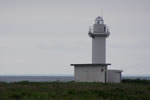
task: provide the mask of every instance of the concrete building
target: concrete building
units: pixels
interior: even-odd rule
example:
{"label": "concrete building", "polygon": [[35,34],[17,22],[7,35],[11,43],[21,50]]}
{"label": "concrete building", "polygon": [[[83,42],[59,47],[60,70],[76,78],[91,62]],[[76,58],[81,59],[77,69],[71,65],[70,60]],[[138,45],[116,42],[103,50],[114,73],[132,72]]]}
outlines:
{"label": "concrete building", "polygon": [[75,81],[78,82],[101,82],[106,83],[107,79],[106,75],[107,75],[106,71],[107,69],[107,65],[111,65],[109,64],[72,64],[70,65],[74,66]]}
{"label": "concrete building", "polygon": [[106,82],[111,83],[120,83],[121,81],[121,74],[122,70],[107,70],[106,74],[107,73],[107,75],[106,75],[107,77],[106,80],[107,78]]}
{"label": "concrete building", "polygon": [[105,83],[108,82],[117,83],[121,82],[121,70],[108,70],[107,67],[108,65],[112,65],[107,63],[106,62],[106,38],[109,37],[110,32],[109,31],[108,27],[104,24],[104,22],[103,18],[99,16],[100,17],[97,17],[94,24],[92,30],[91,27],[88,34],[92,39],[92,64],[71,64],[71,66],[74,66],[74,70],[75,80],[77,82],[101,82]]}

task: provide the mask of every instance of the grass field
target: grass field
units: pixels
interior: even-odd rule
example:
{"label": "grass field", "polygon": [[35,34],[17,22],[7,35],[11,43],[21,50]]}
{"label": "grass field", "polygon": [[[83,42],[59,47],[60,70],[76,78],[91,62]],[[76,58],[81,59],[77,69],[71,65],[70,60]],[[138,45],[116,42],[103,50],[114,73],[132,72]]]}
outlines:
{"label": "grass field", "polygon": [[123,80],[123,82],[118,84],[113,84],[93,83],[85,83],[65,82],[31,82],[23,81],[25,82],[7,83],[1,82],[0,85],[0,100],[150,100],[150,81],[144,80]]}

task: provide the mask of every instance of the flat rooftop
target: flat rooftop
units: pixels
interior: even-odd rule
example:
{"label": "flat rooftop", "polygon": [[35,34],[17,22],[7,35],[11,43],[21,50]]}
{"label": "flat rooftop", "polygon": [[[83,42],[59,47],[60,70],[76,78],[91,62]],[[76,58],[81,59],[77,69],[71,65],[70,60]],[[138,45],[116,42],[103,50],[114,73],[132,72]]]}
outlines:
{"label": "flat rooftop", "polygon": [[95,66],[101,66],[112,65],[108,63],[92,63],[94,64],[90,63],[92,64],[71,64],[71,66],[92,66],[90,65]]}

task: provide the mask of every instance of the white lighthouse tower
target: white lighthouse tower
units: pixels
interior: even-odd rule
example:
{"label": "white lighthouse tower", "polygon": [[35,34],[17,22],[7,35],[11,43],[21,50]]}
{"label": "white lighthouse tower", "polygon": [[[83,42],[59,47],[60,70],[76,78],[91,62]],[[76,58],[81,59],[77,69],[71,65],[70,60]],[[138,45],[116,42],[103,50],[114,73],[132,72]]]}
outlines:
{"label": "white lighthouse tower", "polygon": [[95,22],[92,28],[91,27],[88,34],[92,39],[92,63],[90,64],[71,64],[71,66],[74,66],[74,70],[75,80],[77,82],[104,82],[102,83],[110,82],[119,83],[121,80],[121,70],[109,70],[108,71],[107,66],[111,64],[106,63],[106,38],[110,35],[108,27],[104,24],[104,22],[103,18],[99,16],[95,20]]}
{"label": "white lighthouse tower", "polygon": [[89,35],[92,39],[92,63],[100,63],[105,64],[106,62],[106,39],[109,35],[110,34],[108,28],[104,23],[104,22],[103,18],[99,16],[99,18],[98,16],[95,20],[95,24],[93,26],[93,33],[91,29],[89,31]]}

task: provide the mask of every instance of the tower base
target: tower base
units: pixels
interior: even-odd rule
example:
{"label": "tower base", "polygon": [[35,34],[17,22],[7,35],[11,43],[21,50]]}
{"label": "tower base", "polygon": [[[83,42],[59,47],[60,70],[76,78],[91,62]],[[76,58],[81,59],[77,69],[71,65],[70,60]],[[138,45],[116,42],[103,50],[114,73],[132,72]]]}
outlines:
{"label": "tower base", "polygon": [[107,66],[112,64],[71,64],[71,66],[74,66],[74,72],[75,82],[94,82],[109,83],[120,83],[121,81],[121,72],[123,71],[119,70],[107,70]]}
{"label": "tower base", "polygon": [[71,64],[71,66],[74,66],[74,73],[75,81],[78,82],[99,82],[106,83],[107,80],[106,77],[107,79],[106,75],[107,65],[111,65],[109,64]]}

